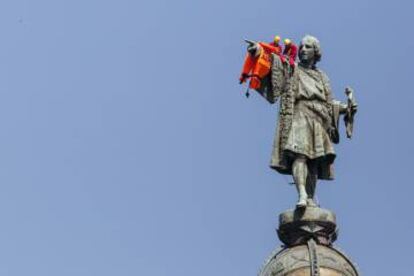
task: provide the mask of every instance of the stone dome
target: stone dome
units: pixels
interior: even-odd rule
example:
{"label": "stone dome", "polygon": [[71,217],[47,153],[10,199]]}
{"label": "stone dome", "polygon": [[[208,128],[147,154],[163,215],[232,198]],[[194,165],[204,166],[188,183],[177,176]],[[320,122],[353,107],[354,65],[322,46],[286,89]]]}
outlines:
{"label": "stone dome", "polygon": [[307,242],[308,243],[291,247],[287,247],[275,252],[268,258],[258,276],[358,276],[358,273],[355,267],[349,259],[335,247],[318,244],[312,239]]}

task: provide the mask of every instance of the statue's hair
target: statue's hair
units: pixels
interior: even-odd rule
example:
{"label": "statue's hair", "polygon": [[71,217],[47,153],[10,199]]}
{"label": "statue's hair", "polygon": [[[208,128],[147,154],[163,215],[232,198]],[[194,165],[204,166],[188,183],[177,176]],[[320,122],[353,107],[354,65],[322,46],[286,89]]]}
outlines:
{"label": "statue's hair", "polygon": [[306,40],[310,41],[314,49],[315,55],[315,64],[321,60],[322,54],[321,48],[319,40],[315,37],[310,35],[306,35],[302,38],[299,49],[299,54],[301,49],[305,40]]}

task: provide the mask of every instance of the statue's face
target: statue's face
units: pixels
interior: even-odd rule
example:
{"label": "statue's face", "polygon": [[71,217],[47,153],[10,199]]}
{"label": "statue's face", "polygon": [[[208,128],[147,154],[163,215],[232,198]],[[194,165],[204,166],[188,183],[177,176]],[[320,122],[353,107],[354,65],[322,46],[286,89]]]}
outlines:
{"label": "statue's face", "polygon": [[302,62],[308,63],[314,60],[315,58],[315,50],[312,41],[308,40],[303,40],[300,46],[299,53],[299,57]]}

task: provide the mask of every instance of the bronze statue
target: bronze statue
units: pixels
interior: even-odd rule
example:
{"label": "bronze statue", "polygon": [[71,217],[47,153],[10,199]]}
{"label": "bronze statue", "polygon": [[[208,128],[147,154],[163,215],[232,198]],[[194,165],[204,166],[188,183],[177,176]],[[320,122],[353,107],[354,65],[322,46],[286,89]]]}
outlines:
{"label": "bronze statue", "polygon": [[[301,208],[308,206],[316,206],[314,199],[317,179],[330,180],[334,179],[333,164],[336,156],[333,144],[339,143],[339,136],[338,127],[340,113],[345,115],[346,132],[349,139],[352,135],[353,119],[357,106],[351,88],[346,88],[346,93],[349,101],[345,104],[333,99],[328,77],[316,65],[322,56],[320,44],[317,38],[307,35],[301,41],[298,54],[299,58],[298,64],[294,66],[294,70],[280,59],[279,55],[273,54],[272,59],[272,64],[269,75],[262,82],[261,87],[256,90],[271,103],[275,103],[280,98],[280,105],[278,125],[274,141],[270,167],[281,173],[292,175],[297,189],[299,198],[296,207]],[[248,46],[248,51],[253,55],[258,55],[262,49],[260,44],[256,43]]]}

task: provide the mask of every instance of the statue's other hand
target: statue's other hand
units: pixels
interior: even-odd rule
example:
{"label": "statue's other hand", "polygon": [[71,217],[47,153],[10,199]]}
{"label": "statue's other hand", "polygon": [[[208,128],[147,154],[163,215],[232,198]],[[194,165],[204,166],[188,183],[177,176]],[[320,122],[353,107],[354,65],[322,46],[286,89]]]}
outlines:
{"label": "statue's other hand", "polygon": [[352,88],[348,86],[348,87],[345,88],[345,93],[347,97],[347,100],[348,104],[347,104],[349,109],[356,112],[358,104],[357,103],[354,96],[354,92]]}

